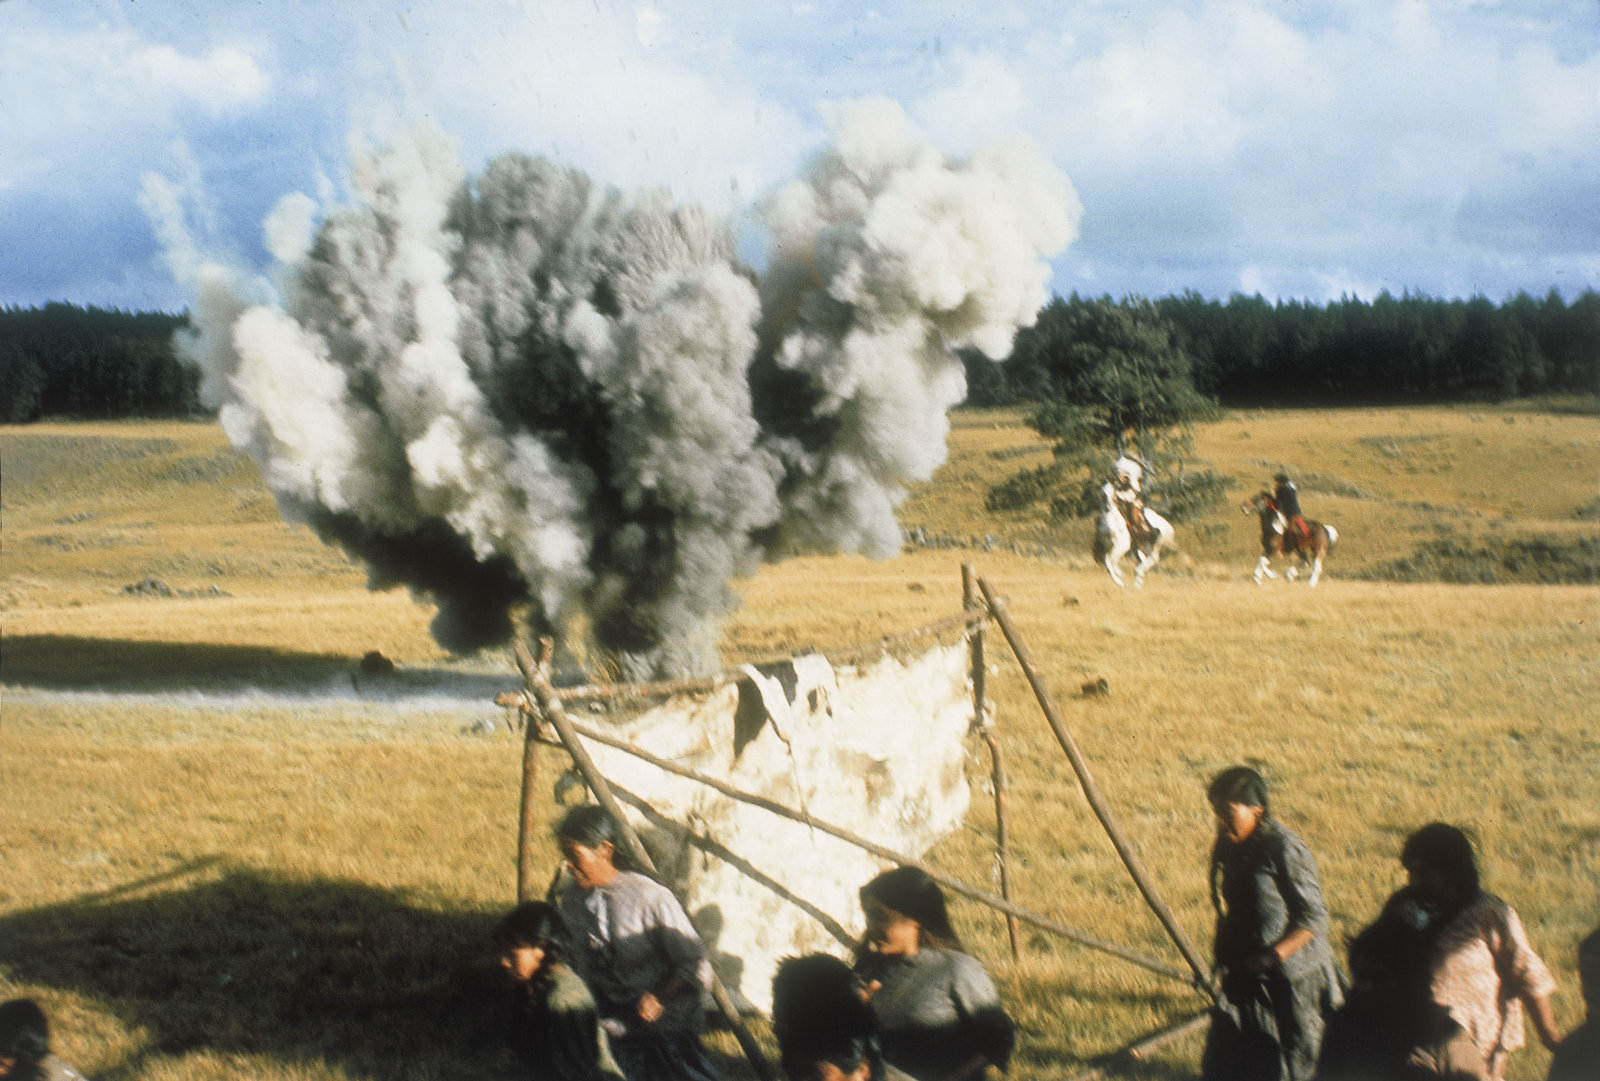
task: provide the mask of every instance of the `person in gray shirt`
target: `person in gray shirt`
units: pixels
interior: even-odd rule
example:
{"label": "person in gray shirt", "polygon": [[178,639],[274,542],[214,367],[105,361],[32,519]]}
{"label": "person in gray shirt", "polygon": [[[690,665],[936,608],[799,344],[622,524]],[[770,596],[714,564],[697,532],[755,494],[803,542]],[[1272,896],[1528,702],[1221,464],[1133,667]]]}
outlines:
{"label": "person in gray shirt", "polygon": [[982,1077],[991,1065],[1005,1071],[1015,1042],[1015,1029],[983,964],[965,952],[950,923],[942,890],[923,870],[902,866],[881,874],[859,890],[868,930],[855,966],[880,1024],[885,1062],[918,1081],[965,1081]]}
{"label": "person in gray shirt", "polygon": [[703,994],[710,984],[710,965],[705,946],[678,900],[664,884],[628,866],[618,846],[619,828],[609,813],[597,806],[574,807],[556,832],[572,882],[558,894],[557,905],[569,931],[571,963],[593,994],[614,1055],[628,1081],[718,1081],[719,1076],[699,1039],[704,1026]]}
{"label": "person in gray shirt", "polygon": [[1217,913],[1214,956],[1221,975],[1221,992],[1201,1061],[1202,1081],[1309,1081],[1315,1072],[1327,1016],[1343,1003],[1344,981],[1328,942],[1328,915],[1313,857],[1303,841],[1269,814],[1266,782],[1255,770],[1238,765],[1222,772],[1212,782],[1207,793],[1218,823],[1211,865],[1211,897]]}

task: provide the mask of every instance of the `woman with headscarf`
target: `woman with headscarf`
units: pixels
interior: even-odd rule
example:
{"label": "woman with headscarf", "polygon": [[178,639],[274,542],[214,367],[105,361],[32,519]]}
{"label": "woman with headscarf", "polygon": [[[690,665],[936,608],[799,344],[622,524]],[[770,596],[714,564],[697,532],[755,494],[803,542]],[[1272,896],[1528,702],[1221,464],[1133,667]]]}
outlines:
{"label": "woman with headscarf", "polygon": [[963,1081],[982,1077],[991,1065],[1005,1071],[1014,1044],[1015,1030],[982,963],[965,952],[949,921],[944,895],[932,878],[918,868],[899,867],[879,875],[859,890],[868,929],[855,966],[881,1025],[884,1061],[918,1081]]}
{"label": "woman with headscarf", "polygon": [[1209,785],[1208,798],[1218,822],[1210,873],[1212,903],[1217,913],[1214,958],[1221,975],[1220,995],[1201,1063],[1203,1081],[1307,1081],[1314,1076],[1327,1014],[1342,1003],[1342,979],[1328,942],[1328,919],[1314,859],[1303,841],[1269,814],[1267,784],[1257,771],[1241,766],[1222,771]]}
{"label": "woman with headscarf", "polygon": [[712,980],[707,950],[680,903],[666,886],[630,866],[620,846],[621,828],[608,812],[597,806],[579,806],[569,812],[556,831],[572,883],[559,893],[557,903],[572,942],[571,962],[594,996],[615,1059],[629,1081],[717,1081],[719,1075],[699,1040],[704,1022],[702,995]]}
{"label": "woman with headscarf", "polygon": [[1554,1050],[1560,1042],[1549,999],[1556,985],[1548,968],[1531,947],[1518,914],[1506,902],[1482,889],[1472,843],[1458,827],[1435,821],[1410,834],[1402,847],[1401,860],[1409,882],[1387,902],[1385,912],[1425,931],[1430,939],[1431,986],[1434,997],[1469,1034],[1486,1059],[1490,1081],[1503,1079],[1508,1053],[1524,1045],[1522,1006],[1526,1006],[1542,1043]]}

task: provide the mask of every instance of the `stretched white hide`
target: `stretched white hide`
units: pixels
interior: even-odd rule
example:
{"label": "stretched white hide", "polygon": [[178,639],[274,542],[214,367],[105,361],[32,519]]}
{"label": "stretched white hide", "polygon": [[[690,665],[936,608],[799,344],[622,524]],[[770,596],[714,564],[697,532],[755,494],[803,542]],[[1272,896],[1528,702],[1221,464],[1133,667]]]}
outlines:
{"label": "stretched white hide", "polygon": [[[765,672],[746,669],[747,680],[699,698],[678,697],[610,729],[649,752],[915,857],[962,823],[970,798],[965,769],[973,713],[966,642],[902,663],[887,657],[863,669],[834,669],[820,656],[801,657]],[[783,892],[827,914],[854,937],[864,928],[856,890],[888,864],[841,840],[669,774],[620,751],[589,744],[597,765],[613,784],[644,801],[654,814],[631,812],[635,825],[710,945],[717,971],[737,1001],[764,1011],[770,1007],[772,973],[782,958],[814,951],[844,952],[836,936]],[[777,885],[767,884],[692,845],[675,825],[709,838]]]}

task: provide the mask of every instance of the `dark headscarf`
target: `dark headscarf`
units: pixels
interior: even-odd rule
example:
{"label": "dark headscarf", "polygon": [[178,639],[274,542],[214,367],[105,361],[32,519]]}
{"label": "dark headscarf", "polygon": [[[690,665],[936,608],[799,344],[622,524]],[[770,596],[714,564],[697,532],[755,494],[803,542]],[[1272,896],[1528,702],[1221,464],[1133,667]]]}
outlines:
{"label": "dark headscarf", "polygon": [[618,869],[646,873],[643,868],[636,866],[624,841],[621,829],[615,818],[604,807],[588,804],[572,808],[556,828],[557,843],[570,841],[592,850],[608,843],[612,845],[612,862]]}

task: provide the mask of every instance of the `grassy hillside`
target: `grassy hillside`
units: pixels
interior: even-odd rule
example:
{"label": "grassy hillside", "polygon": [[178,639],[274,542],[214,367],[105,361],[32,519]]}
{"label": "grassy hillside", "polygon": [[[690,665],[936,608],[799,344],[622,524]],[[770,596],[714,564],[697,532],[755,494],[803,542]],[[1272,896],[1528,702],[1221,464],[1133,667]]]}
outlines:
{"label": "grassy hillside", "polygon": [[[499,987],[482,936],[513,893],[519,737],[493,721],[492,690],[516,679],[505,655],[449,659],[426,636],[429,614],[402,593],[368,594],[358,567],[281,520],[253,465],[233,456],[214,427],[177,423],[34,426],[0,430],[0,682],[0,828],[8,871],[0,880],[0,996],[35,995],[51,1010],[66,1054],[97,1078],[286,1080],[493,1077],[504,1063],[484,1049]],[[1369,918],[1402,876],[1394,855],[1406,831],[1440,817],[1476,831],[1490,887],[1514,903],[1561,983],[1555,1007],[1564,1028],[1581,1017],[1572,949],[1600,919],[1600,739],[1592,720],[1600,683],[1600,586],[1519,584],[1507,568],[1494,586],[1398,581],[1394,567],[1443,536],[1482,560],[1507,538],[1544,537],[1569,557],[1595,539],[1600,433],[1593,415],[1525,408],[1262,413],[1231,416],[1200,432],[1201,452],[1248,493],[1281,464],[1299,477],[1307,512],[1337,524],[1343,537],[1322,587],[1250,584],[1256,526],[1232,509],[1180,531],[1181,552],[1139,592],[1117,590],[1087,559],[1087,525],[982,513],[987,485],[1047,455],[1014,413],[958,413],[947,468],[908,500],[901,521],[930,540],[893,561],[812,557],[768,568],[741,587],[745,605],[725,626],[727,661],[872,640],[950,614],[960,605],[960,560],[972,558],[1012,611],[1111,803],[1191,937],[1208,942],[1206,778],[1231,762],[1258,763],[1274,786],[1275,810],[1317,853],[1340,942]],[[1012,777],[1012,831],[1018,899],[1070,924],[1177,961],[1098,829],[1014,662],[991,633],[989,685]],[[1012,965],[998,920],[962,903],[956,921],[997,978],[1023,1029],[1014,1077],[1067,1078],[1091,1058],[1199,1005],[1194,993],[1122,964],[1025,931],[1025,959]],[[990,881],[993,816],[979,791],[968,830],[941,846],[934,858],[973,882]],[[347,693],[352,664],[371,648],[398,660],[402,678],[451,695],[386,698]],[[1199,1043],[1190,1039],[1149,1064],[1145,1077],[1190,1077]],[[1542,1078],[1549,1057],[1535,1048],[1512,1056],[1512,1078]],[[1080,683],[1104,677],[1110,695],[1080,698]],[[302,697],[338,687],[342,700]]]}
{"label": "grassy hillside", "polygon": [[[1330,574],[1380,579],[1491,582],[1600,582],[1600,417],[1579,402],[1543,406],[1255,411],[1234,413],[1197,430],[1197,457],[1235,481],[1233,506],[1265,487],[1279,469],[1295,477],[1307,515],[1337,526],[1341,540],[1329,562]],[[1016,471],[1048,462],[1049,447],[1011,411],[970,411],[954,414],[950,461],[934,482],[912,495],[900,517],[905,528],[982,547],[985,537],[1024,551],[1086,556],[1092,523],[1049,520],[1046,509],[992,514],[983,509],[989,489]],[[1260,549],[1257,521],[1232,513],[1232,507],[1179,528],[1180,555],[1167,570],[1228,578],[1249,569]],[[1502,557],[1528,548],[1527,542],[1540,542],[1548,556],[1507,562]]]}

